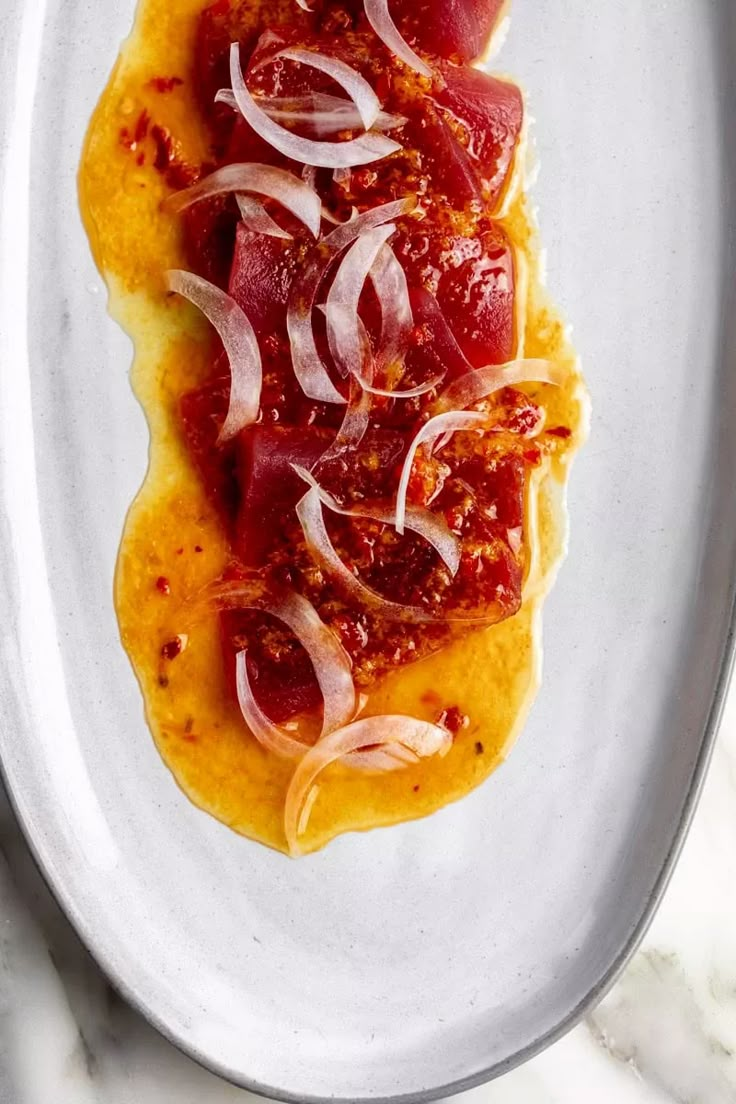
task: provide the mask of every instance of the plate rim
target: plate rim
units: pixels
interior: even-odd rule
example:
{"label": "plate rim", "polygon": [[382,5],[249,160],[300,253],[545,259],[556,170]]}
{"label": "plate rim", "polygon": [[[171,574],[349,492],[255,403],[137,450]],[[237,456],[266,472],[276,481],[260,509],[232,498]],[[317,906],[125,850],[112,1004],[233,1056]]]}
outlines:
{"label": "plate rim", "polygon": [[[132,1008],[165,1039],[187,1057],[230,1084],[284,1104],[424,1104],[476,1088],[516,1069],[564,1037],[606,996],[640,946],[667,889],[689,831],[710,764],[736,662],[736,571],[731,577],[726,631],[720,643],[720,658],[711,704],[703,723],[702,736],[677,826],[651,891],[625,943],[589,992],[557,1024],[511,1055],[475,1073],[434,1087],[396,1095],[350,1097],[295,1094],[251,1079],[206,1054],[163,1021],[116,967],[114,959],[98,948],[93,931],[65,889],[61,878],[55,879],[31,821],[23,812],[21,794],[12,786],[10,766],[0,754],[0,780],[32,858],[46,886],[99,969]],[[17,58],[20,35],[16,32],[23,22],[28,0],[11,0],[0,22],[12,58]],[[0,187],[11,171],[9,160],[11,147],[3,128],[13,115],[14,99],[12,93],[2,97],[0,112]],[[0,672],[0,698],[5,701],[13,700],[15,682],[7,664]],[[729,32],[724,39],[736,40],[736,11],[731,12]],[[46,12],[46,0],[39,0],[35,17],[41,23]],[[6,725],[10,708],[0,716],[0,724]],[[11,637],[8,646],[17,652],[17,641]],[[728,91],[732,100],[736,98],[733,87]],[[728,196],[733,208],[735,197]]]}

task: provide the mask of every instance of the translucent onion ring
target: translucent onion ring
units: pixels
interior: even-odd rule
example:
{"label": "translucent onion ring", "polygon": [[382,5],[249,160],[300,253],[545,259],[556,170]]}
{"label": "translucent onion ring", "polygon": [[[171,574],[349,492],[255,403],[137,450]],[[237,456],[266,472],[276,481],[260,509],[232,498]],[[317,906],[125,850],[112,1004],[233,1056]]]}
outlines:
{"label": "translucent onion ring", "polygon": [[258,419],[262,385],[262,363],[257,338],[248,317],[236,301],[219,288],[193,273],[181,270],[170,270],[167,274],[168,287],[197,306],[213,325],[222,341],[230,366],[231,382],[228,412],[218,438],[218,444],[227,441]]}
{"label": "translucent onion ring", "polygon": [[239,44],[232,43],[230,55],[230,69],[232,88],[240,112],[255,132],[267,143],[287,157],[303,164],[332,168],[365,165],[384,158],[401,149],[400,144],[381,134],[370,132],[353,139],[342,142],[325,142],[304,138],[286,129],[271,119],[250,93],[245,83],[240,63]]}
{"label": "translucent onion ring", "polygon": [[299,836],[305,832],[311,807],[309,803],[317,778],[330,765],[362,748],[381,749],[400,747],[411,753],[414,761],[436,755],[445,756],[452,746],[452,737],[445,728],[412,717],[399,715],[365,717],[330,734],[309,750],[297,766],[287,793],[284,814],[284,829],[290,852],[293,856],[300,854]]}

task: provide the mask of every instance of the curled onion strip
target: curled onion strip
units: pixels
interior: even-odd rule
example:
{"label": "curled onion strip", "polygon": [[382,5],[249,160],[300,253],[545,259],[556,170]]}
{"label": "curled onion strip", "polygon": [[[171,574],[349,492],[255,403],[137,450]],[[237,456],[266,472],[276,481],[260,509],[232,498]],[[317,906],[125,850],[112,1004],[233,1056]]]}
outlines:
{"label": "curled onion strip", "polygon": [[412,196],[391,202],[365,212],[346,223],[341,224],[315,247],[302,272],[295,280],[291,290],[287,313],[287,325],[290,341],[294,372],[302,389],[307,396],[318,401],[344,403],[345,399],[333,384],[317,350],[312,320],[316,297],[321,283],[334,259],[364,232],[409,212],[416,207],[416,198]]}
{"label": "curled onion strip", "polygon": [[[418,534],[433,546],[454,577],[459,567],[461,554],[461,541],[449,528],[444,519],[424,508],[416,507],[407,507],[405,521],[406,528]],[[292,465],[296,474],[318,493],[321,503],[333,512],[343,516],[368,518],[386,524],[395,525],[396,515],[394,508],[368,507],[363,505],[350,507],[344,507],[328,492],[322,488],[312,474],[298,465]]]}
{"label": "curled onion strip", "polygon": [[383,158],[402,148],[399,144],[383,135],[370,132],[348,141],[332,143],[304,138],[284,128],[270,118],[248,91],[241,68],[238,43],[232,43],[230,57],[230,70],[232,87],[239,110],[254,131],[274,148],[286,156],[298,162],[323,167],[354,166],[367,164]]}
{"label": "curled onion strip", "polygon": [[414,324],[406,276],[403,268],[389,244],[387,242],[379,253],[370,272],[370,278],[381,307],[382,326],[380,344],[380,365],[385,370],[389,370],[402,359]]}
{"label": "curled onion strip", "polygon": [[280,51],[275,58],[284,58],[313,68],[326,74],[344,89],[356,107],[364,128],[367,132],[373,126],[381,110],[381,104],[372,87],[364,77],[344,62],[336,58],[303,48],[288,48]]}
{"label": "curled onion strip", "polygon": [[374,31],[391,52],[411,68],[427,78],[432,78],[432,70],[416,53],[408,44],[399,31],[392,18],[388,6],[388,0],[364,0],[364,8],[367,19]]}
{"label": "curled onion strip", "polygon": [[460,410],[486,398],[508,386],[515,386],[527,383],[546,383],[559,386],[562,381],[563,374],[559,367],[546,360],[540,359],[526,359],[502,365],[491,365],[477,369],[473,369],[450,384],[438,397],[432,408],[432,413],[440,413],[451,410]]}
{"label": "curled onion strip", "polygon": [[361,380],[361,386],[372,395],[396,399],[418,397],[424,395],[438,387],[446,376],[445,371],[412,388],[404,389],[380,388]]}
{"label": "curled onion strip", "polygon": [[356,380],[352,379],[350,385],[350,397],[342,422],[334,440],[319,460],[320,463],[339,458],[347,451],[357,448],[363,439],[369,427],[372,404],[372,397]]}
{"label": "curled onion strip", "polygon": [[302,759],[308,746],[296,739],[270,720],[261,709],[254,697],[247,670],[247,651],[243,650],[236,655],[236,684],[237,696],[242,715],[252,733],[263,747],[280,758],[294,760]]}
{"label": "curled onion strip", "polygon": [[302,10],[311,14],[312,10],[306,0],[296,0],[297,4]]}
{"label": "curled onion strip", "polygon": [[359,301],[367,278],[383,246],[396,230],[395,224],[391,223],[363,232],[348,250],[338,270],[327,298],[326,307],[327,335],[330,351],[337,365],[360,380],[366,368],[366,354],[370,357],[370,345],[366,351],[366,335],[360,324],[358,312]]}
{"label": "curled onion strip", "polygon": [[362,373],[359,378],[359,384],[369,395],[398,399],[403,399],[421,396],[438,387],[447,373],[443,370],[435,376],[411,388],[405,389],[400,389],[392,387],[378,387],[373,384],[374,371],[373,356],[369,338],[362,320],[358,315],[357,324],[354,319],[348,318],[347,325],[356,326],[361,343],[361,361],[363,365]]}
{"label": "curled onion strip", "polygon": [[[236,657],[236,685],[238,701],[243,717],[252,733],[263,747],[280,758],[298,762],[309,751],[309,746],[296,739],[281,727],[274,724],[263,712],[254,697],[247,670],[247,650],[242,650]],[[357,751],[347,756],[346,764],[352,768],[376,773],[393,771],[404,768],[411,762],[404,750],[398,748],[385,750],[379,748]]]}
{"label": "curled onion strip", "polygon": [[433,416],[417,433],[410,444],[403,466],[397,495],[396,514],[396,531],[403,535],[406,521],[406,497],[414,459],[419,446],[451,432],[483,428],[487,422],[487,415],[479,412],[450,411]]}
{"label": "curled onion strip", "polygon": [[272,166],[253,163],[232,163],[222,167],[190,187],[174,194],[168,202],[171,209],[178,212],[199,201],[214,196],[234,192],[255,193],[276,200],[308,228],[315,238],[319,235],[321,215],[321,200],[309,184],[283,169]]}
{"label": "curled onion strip", "polygon": [[262,362],[256,334],[246,314],[234,300],[219,288],[193,273],[181,270],[170,270],[167,274],[168,287],[191,302],[200,309],[217,331],[229,361],[231,376],[230,398],[227,415],[219,435],[218,443],[229,440],[244,428],[258,419],[262,384]]}
{"label": "curled onion strip", "polygon": [[[343,131],[362,127],[361,117],[354,103],[337,96],[322,92],[314,92],[294,97],[263,97],[258,103],[271,119],[282,124],[307,125],[315,132],[322,135],[333,135]],[[387,131],[401,127],[408,121],[405,117],[380,110],[373,124],[373,130]],[[237,111],[237,103],[232,89],[219,89],[214,102],[223,103]]]}
{"label": "curled onion strip", "polygon": [[351,753],[363,748],[386,748],[401,747],[407,750],[417,759],[438,755],[445,756],[452,746],[452,737],[446,729],[408,716],[389,715],[364,718],[330,734],[308,751],[295,770],[286,797],[284,819],[285,835],[292,855],[301,854],[299,838],[307,828],[308,815],[303,815],[305,805],[311,794],[317,778],[328,767]]}
{"label": "curled onion strip", "polygon": [[391,620],[418,622],[432,621],[433,617],[420,607],[405,605],[387,600],[359,580],[340,559],[330,539],[325,526],[319,491],[311,487],[297,505],[296,510],[310,553],[320,568],[339,583],[345,592],[358,603],[371,609]]}
{"label": "curled onion strip", "polygon": [[[438,387],[442,382],[446,374],[444,369],[433,377],[411,388],[405,389],[400,389],[393,387],[378,387],[373,384],[374,370],[373,355],[368,334],[360,316],[356,320],[348,315],[346,321],[346,327],[356,327],[361,345],[361,362],[363,366],[359,381],[360,386],[363,390],[371,395],[397,399],[403,399],[421,396]],[[338,322],[342,320],[342,307],[337,315]]]}
{"label": "curled onion strip", "polygon": [[351,214],[344,220],[339,219],[325,206],[322,207],[322,218],[333,226],[339,226],[356,218],[358,213],[355,207],[351,207]]}
{"label": "curled onion strip", "polygon": [[414,764],[418,761],[416,756],[409,750],[398,745],[385,750],[381,747],[371,748],[365,751],[355,751],[348,755],[346,761],[347,765],[375,773],[383,773],[392,772]]}
{"label": "curled onion strip", "polygon": [[322,734],[331,731],[349,722],[355,716],[356,700],[352,674],[352,663],[336,635],[320,618],[317,612],[308,600],[293,590],[268,602],[254,604],[252,588],[247,584],[234,581],[217,587],[213,593],[221,600],[237,603],[238,609],[256,609],[270,614],[287,625],[309,656],[323,697],[324,705]]}
{"label": "curled onion strip", "polygon": [[292,235],[279,226],[267,212],[263,203],[251,196],[238,194],[236,198],[244,225],[252,232],[287,240],[293,240]]}

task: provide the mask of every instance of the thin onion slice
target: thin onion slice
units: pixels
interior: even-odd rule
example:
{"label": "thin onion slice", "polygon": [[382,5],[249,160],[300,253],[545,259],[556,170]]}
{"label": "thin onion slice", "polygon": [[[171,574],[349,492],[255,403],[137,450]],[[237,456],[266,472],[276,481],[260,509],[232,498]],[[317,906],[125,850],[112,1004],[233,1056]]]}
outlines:
{"label": "thin onion slice", "polygon": [[410,444],[403,466],[397,495],[396,512],[396,531],[403,535],[406,521],[406,497],[414,459],[419,446],[446,434],[462,430],[481,429],[487,424],[487,415],[479,412],[470,412],[453,410],[433,417],[421,427]]}
{"label": "thin onion slice", "polygon": [[[328,323],[327,335],[333,357],[342,370],[351,360],[361,366],[359,378],[362,387],[372,395],[397,399],[419,397],[438,387],[446,375],[445,369],[422,383],[406,389],[375,386],[367,365],[372,362],[369,341],[357,309],[361,293],[357,286],[365,271],[347,273],[348,263],[355,263],[355,254],[361,244],[361,240],[355,243],[337,275],[331,293],[333,314],[330,318],[330,296],[326,308]],[[382,321],[378,361],[384,372],[390,374],[402,365],[413,324],[413,316],[406,277],[403,268],[389,245],[384,242],[368,274],[380,304]],[[340,281],[347,277],[346,285],[340,288]],[[367,242],[364,251],[368,253]]]}
{"label": "thin onion slice", "polygon": [[399,745],[384,750],[380,747],[370,748],[364,751],[354,751],[346,757],[346,764],[352,768],[356,768],[375,773],[388,773],[405,768],[418,762],[417,758],[410,750]]}
{"label": "thin onion slice", "polygon": [[331,143],[304,138],[286,129],[271,119],[251,95],[245,83],[240,62],[238,43],[232,43],[230,57],[230,71],[233,90],[239,110],[254,131],[269,144],[287,157],[298,162],[323,167],[356,166],[370,163],[388,156],[401,148],[400,144],[381,134],[370,132],[348,141]]}
{"label": "thin onion slice", "polygon": [[270,614],[287,625],[309,656],[323,697],[324,706],[322,735],[349,722],[356,713],[356,698],[352,675],[352,663],[336,635],[321,619],[309,601],[295,591],[289,591],[283,596],[254,605],[252,590],[248,584],[233,582],[219,585],[213,592],[218,599],[237,603],[238,609],[255,609]]}
{"label": "thin onion slice", "polygon": [[[309,749],[309,745],[302,743],[281,727],[273,723],[263,712],[254,697],[247,669],[247,650],[242,650],[236,657],[236,686],[238,702],[244,719],[252,733],[263,747],[279,758],[294,761],[302,759]],[[405,749],[397,747],[391,749],[373,748],[352,753],[346,757],[346,764],[352,768],[376,773],[389,772],[405,768],[411,761],[411,753]]]}
{"label": "thin onion slice", "polygon": [[350,386],[350,396],[343,420],[332,443],[319,459],[318,464],[341,457],[344,453],[357,448],[363,439],[369,427],[371,410],[373,405],[371,396],[355,379],[351,379]]}
{"label": "thin onion slice", "polygon": [[303,815],[305,805],[320,774],[333,763],[362,748],[389,748],[398,746],[407,749],[418,759],[447,754],[452,746],[452,737],[446,729],[411,717],[399,715],[387,715],[364,718],[330,734],[313,747],[301,761],[294,772],[286,797],[284,819],[285,834],[291,855],[301,854],[299,838],[307,828],[308,815]]}
{"label": "thin onion slice", "polygon": [[287,325],[290,341],[294,372],[303,391],[307,396],[318,401],[344,403],[345,399],[333,384],[317,350],[312,320],[312,316],[318,291],[324,277],[336,257],[363,233],[402,215],[410,213],[416,206],[416,197],[410,196],[364,212],[348,222],[340,225],[315,247],[302,272],[295,280],[291,290],[287,313]]}
{"label": "thin onion slice", "polygon": [[[361,117],[354,103],[332,94],[321,92],[312,92],[300,96],[288,97],[264,97],[257,102],[271,119],[282,124],[307,125],[317,134],[331,135],[363,127]],[[405,116],[379,111],[373,125],[373,130],[388,131],[404,126],[408,120]],[[216,92],[215,102],[223,103],[237,111],[237,103],[232,89],[226,88]]]}
{"label": "thin onion slice", "polygon": [[352,205],[350,213],[346,219],[339,219],[325,206],[322,207],[322,218],[327,222],[334,226],[340,226],[355,219],[358,214],[357,208]]}
{"label": "thin onion slice", "polygon": [[325,526],[320,495],[316,489],[310,488],[297,505],[296,510],[308,548],[314,560],[323,571],[338,582],[344,591],[359,604],[367,607],[390,620],[407,621],[414,623],[433,621],[433,617],[420,607],[400,604],[386,599],[359,580],[340,559],[330,539]]}
{"label": "thin onion slice", "polygon": [[359,301],[366,281],[379,253],[388,239],[395,233],[396,227],[392,222],[363,232],[348,250],[336,274],[326,301],[327,337],[331,354],[337,365],[357,378],[362,380],[366,367],[366,336],[361,328],[358,312]]}
{"label": "thin onion slice", "polygon": [[544,359],[525,359],[502,365],[492,365],[472,370],[454,381],[440,394],[432,407],[433,413],[464,409],[484,399],[508,386],[515,386],[528,383],[547,383],[557,386],[561,384],[564,374],[559,367]]}
{"label": "thin onion slice", "polygon": [[289,48],[279,51],[274,58],[284,58],[313,68],[324,73],[343,88],[354,104],[358,112],[364,128],[367,132],[373,126],[381,110],[381,104],[371,85],[361,74],[341,60],[317,52],[302,48]]}
{"label": "thin onion slice", "polygon": [[358,315],[357,324],[353,320],[349,320],[348,325],[356,325],[364,353],[362,355],[363,371],[359,379],[360,386],[370,395],[397,399],[405,399],[421,396],[438,387],[444,379],[446,374],[444,369],[433,377],[411,388],[403,389],[392,387],[379,387],[373,384],[374,372],[373,357],[369,337],[361,318]]}
{"label": "thin onion slice", "polygon": [[238,701],[242,715],[252,733],[261,745],[277,757],[292,760],[299,760],[306,754],[307,746],[273,723],[261,709],[254,697],[247,669],[247,651],[243,650],[236,655],[236,687]]}
{"label": "thin onion slice", "polygon": [[380,388],[361,380],[361,386],[372,395],[395,399],[403,399],[419,397],[437,388],[445,378],[446,372],[443,371],[430,379],[411,388],[403,389]]}
{"label": "thin onion slice", "polygon": [[[459,567],[461,554],[461,541],[449,528],[445,520],[424,508],[408,506],[405,517],[405,527],[416,533],[433,546],[454,577]],[[390,507],[382,508],[378,506],[367,507],[363,505],[344,507],[328,492],[322,488],[312,474],[298,465],[291,465],[297,475],[318,493],[321,503],[333,512],[343,516],[368,518],[386,524],[395,525],[396,517],[395,509]]]}
{"label": "thin onion slice", "polygon": [[255,193],[276,200],[308,228],[315,238],[319,236],[321,221],[321,199],[309,184],[283,169],[273,166],[254,163],[232,163],[222,167],[193,185],[173,195],[167,203],[176,213],[199,201],[218,195],[235,192]]}
{"label": "thin onion slice", "polygon": [[[348,312],[345,322],[346,328],[356,328],[361,346],[360,360],[363,366],[359,381],[360,386],[370,395],[397,399],[404,399],[422,396],[440,385],[446,376],[444,369],[433,377],[411,388],[403,389],[392,387],[378,387],[373,384],[374,372],[373,355],[369,336],[360,316],[356,320]],[[342,322],[343,307],[339,309],[339,314],[336,310],[336,318],[338,322]],[[338,365],[339,370],[343,371],[342,365]],[[326,306],[318,309],[326,311]],[[394,369],[398,362],[394,361],[393,365]]]}
{"label": "thin onion slice", "polygon": [[388,8],[388,0],[364,0],[364,8],[367,19],[374,31],[390,51],[411,68],[425,77],[431,78],[433,74],[431,69],[416,53],[408,44],[394,23]]}
{"label": "thin onion slice", "polygon": [[293,236],[277,224],[267,212],[262,202],[251,196],[238,194],[236,198],[244,225],[253,232],[286,240],[293,240]]}
{"label": "thin onion slice", "polygon": [[314,12],[310,7],[306,0],[296,0],[297,4],[302,10],[311,14]]}
{"label": "thin onion slice", "polygon": [[230,398],[227,415],[218,438],[218,444],[229,440],[258,419],[262,384],[262,362],[256,334],[246,314],[234,300],[219,288],[193,273],[181,270],[170,270],[167,274],[168,287],[191,302],[200,309],[217,331],[229,361],[231,376]]}
{"label": "thin onion slice", "polygon": [[381,331],[379,365],[385,370],[389,370],[403,358],[414,323],[406,276],[403,268],[390,245],[386,243],[379,253],[370,272],[370,278],[381,307],[382,326]]}

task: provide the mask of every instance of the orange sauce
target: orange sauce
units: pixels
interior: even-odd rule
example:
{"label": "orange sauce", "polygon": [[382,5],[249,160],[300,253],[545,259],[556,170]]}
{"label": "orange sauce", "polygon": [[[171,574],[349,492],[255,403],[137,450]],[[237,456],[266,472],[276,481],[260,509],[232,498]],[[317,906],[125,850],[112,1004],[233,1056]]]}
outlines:
{"label": "orange sauce", "polygon": [[[116,576],[116,604],[122,640],[142,689],[146,716],[161,756],[190,800],[241,834],[284,851],[283,805],[293,767],[267,754],[249,733],[225,684],[216,619],[194,616],[191,598],[221,573],[230,553],[220,525],[193,469],[178,427],[177,406],[180,395],[207,378],[213,333],[194,309],[166,295],[163,274],[168,268],[185,267],[178,220],[159,206],[170,190],[154,167],[150,131],[136,139],[141,114],[175,134],[184,160],[196,164],[207,158],[207,138],[189,76],[196,19],[206,0],[141,0],[135,23],[90,124],[80,171],[80,200],[93,252],[110,291],[109,310],[135,341],[132,385],[145,411],[151,435],[149,470],[125,523]],[[510,199],[503,223],[514,244],[518,271],[528,274],[518,287],[525,356],[548,357],[564,368],[566,381],[561,388],[542,386],[525,389],[547,409],[547,423],[571,429],[544,467],[530,477],[527,498],[527,557],[532,564],[520,613],[499,625],[471,632],[437,654],[385,678],[369,697],[367,713],[401,712],[435,721],[442,708],[457,707],[470,718],[447,756],[387,775],[373,775],[334,766],[323,774],[303,844],[304,851],[316,850],[340,832],[395,823],[428,814],[471,791],[502,762],[523,724],[540,681],[540,608],[566,546],[565,484],[571,459],[586,434],[588,405],[584,385],[563,323],[540,285],[537,236],[522,187]],[[276,0],[269,8],[289,8],[293,0]],[[172,662],[161,657],[165,648],[178,656]]]}

